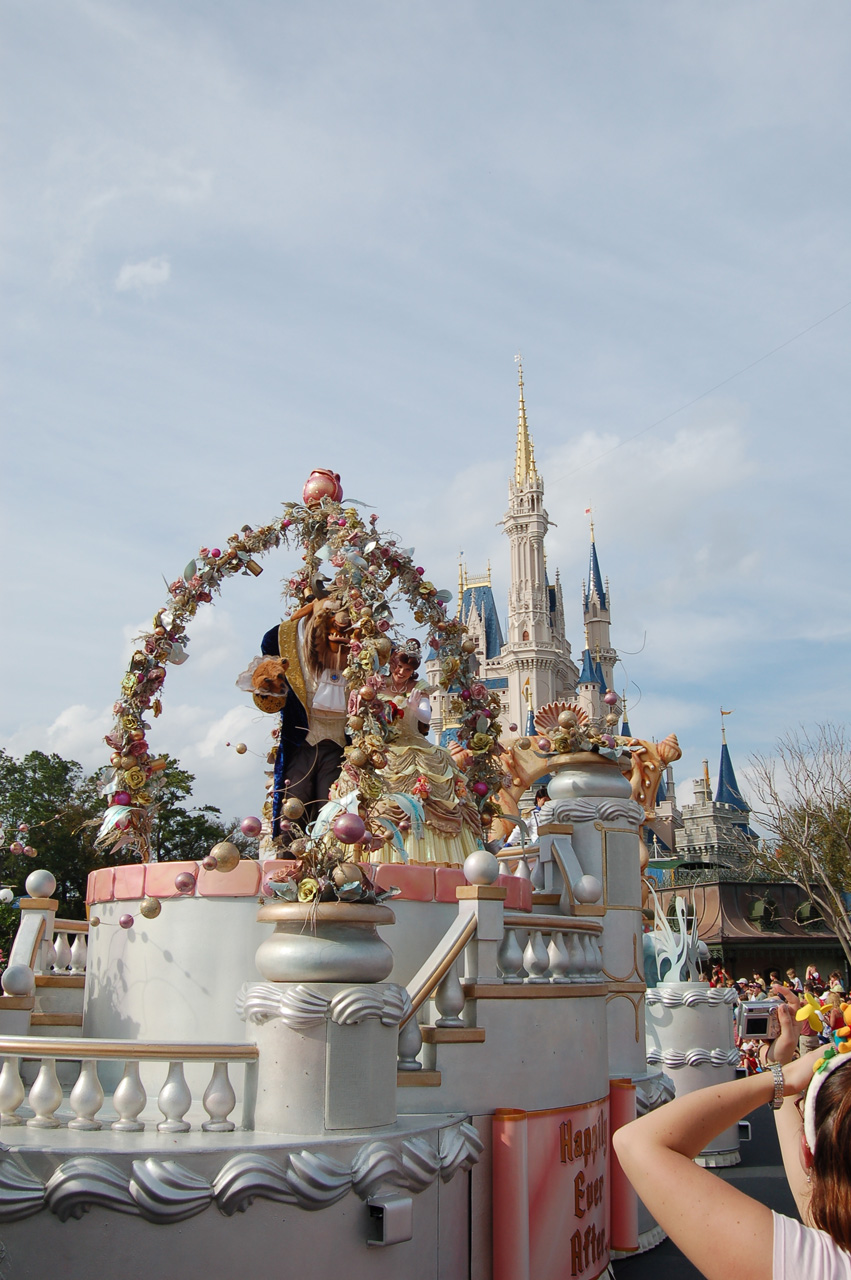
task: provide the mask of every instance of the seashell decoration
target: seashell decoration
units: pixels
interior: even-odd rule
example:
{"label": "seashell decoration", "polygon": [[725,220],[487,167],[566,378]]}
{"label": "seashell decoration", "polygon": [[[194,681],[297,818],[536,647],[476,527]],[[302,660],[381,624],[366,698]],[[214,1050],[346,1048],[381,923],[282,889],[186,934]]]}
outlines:
{"label": "seashell decoration", "polygon": [[589,723],[589,718],[585,711],[577,704],[563,701],[549,703],[540,708],[535,715],[534,723],[538,732],[551,734],[557,731],[559,727],[559,715],[564,712],[572,712],[576,718],[576,724],[581,727]]}

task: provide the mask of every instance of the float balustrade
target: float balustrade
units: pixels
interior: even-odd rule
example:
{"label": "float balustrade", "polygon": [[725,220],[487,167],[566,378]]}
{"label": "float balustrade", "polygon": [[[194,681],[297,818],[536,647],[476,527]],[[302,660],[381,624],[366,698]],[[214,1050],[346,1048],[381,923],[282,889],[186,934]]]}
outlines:
{"label": "float balustrade", "polygon": [[[229,1117],[237,1102],[228,1074],[228,1064],[255,1062],[258,1056],[257,1046],[242,1044],[211,1044],[130,1042],[121,1040],[26,1037],[0,1037],[0,1125],[26,1125],[31,1128],[56,1129],[66,1122],[69,1129],[94,1131],[106,1127],[118,1132],[140,1132],[147,1126],[139,1118],[149,1100],[138,1071],[142,1062],[162,1062],[166,1067],[166,1075],[157,1097],[157,1105],[164,1119],[155,1126],[160,1133],[171,1134],[189,1132],[192,1126],[185,1118],[193,1100],[183,1072],[184,1062],[210,1062],[214,1070],[201,1102],[209,1118],[199,1126],[206,1132],[232,1132],[236,1127]],[[73,1116],[65,1122],[55,1115],[65,1100],[56,1072],[56,1061],[80,1061],[80,1073],[67,1101]],[[106,1098],[97,1074],[97,1062],[124,1060],[124,1073],[111,1098]],[[40,1068],[28,1096],[19,1070],[20,1059],[40,1061]],[[96,1118],[106,1102],[115,1111],[115,1120]],[[28,1117],[20,1112],[26,1099],[33,1114]]]}

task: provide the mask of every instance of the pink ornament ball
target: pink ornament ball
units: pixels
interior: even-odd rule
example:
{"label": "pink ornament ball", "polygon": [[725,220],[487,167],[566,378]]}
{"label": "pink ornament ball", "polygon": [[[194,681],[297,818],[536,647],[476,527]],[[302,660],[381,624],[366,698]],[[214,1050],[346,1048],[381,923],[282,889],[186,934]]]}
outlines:
{"label": "pink ornament ball", "polygon": [[607,734],[602,736],[602,740],[606,746],[610,748],[614,748],[615,744],[615,739],[611,735]]}
{"label": "pink ornament ball", "polygon": [[335,837],[343,844],[349,845],[356,844],[362,840],[366,833],[366,827],[360,816],[354,813],[342,813],[332,822],[332,830]]}
{"label": "pink ornament ball", "polygon": [[518,729],[518,725],[515,723],[511,723],[509,726],[509,732],[516,732]]}
{"label": "pink ornament ball", "polygon": [[129,792],[122,790],[114,792],[109,804],[113,805],[128,806],[131,804],[131,797]]}
{"label": "pink ornament ball", "polygon": [[253,838],[259,835],[262,829],[262,822],[257,816],[247,816],[241,821],[240,826],[241,831],[248,837]]}
{"label": "pink ornament ball", "polygon": [[461,690],[461,695],[462,700],[466,701],[470,700],[472,696],[470,690],[466,688]]}
{"label": "pink ornament ball", "polygon": [[612,690],[608,690],[604,696],[604,701],[607,705],[614,706],[618,700],[617,694]]}
{"label": "pink ornament ball", "polygon": [[416,574],[420,576],[424,576],[425,572],[425,568],[417,566],[415,570]]}
{"label": "pink ornament ball", "polygon": [[487,783],[483,781],[477,781],[472,784],[472,789],[478,796],[484,796],[488,794],[489,788]]}
{"label": "pink ornament ball", "polygon": [[217,869],[217,863],[216,859],[207,854],[202,861],[202,866],[205,870],[212,871]]}
{"label": "pink ornament ball", "polygon": [[213,548],[210,553],[211,558],[216,559],[220,558],[221,554],[221,550],[218,548]]}
{"label": "pink ornament ball", "polygon": [[37,855],[37,851],[33,846],[28,845],[23,848],[24,855],[31,858],[35,858]]}
{"label": "pink ornament ball", "polygon": [[24,852],[24,845],[19,841],[13,841],[9,847],[9,851],[14,855],[22,855]]}
{"label": "pink ornament ball", "polygon": [[282,520],[281,524],[283,529],[289,528],[292,524],[292,520],[288,518]]}
{"label": "pink ornament ball", "polygon": [[123,914],[119,919],[119,926],[123,929],[128,930],[132,928],[134,924],[134,918],[132,914]]}
{"label": "pink ornament ball", "polygon": [[174,884],[178,893],[183,894],[193,894],[196,884],[196,878],[191,872],[185,871],[178,873],[175,877]]}
{"label": "pink ornament ball", "polygon": [[551,743],[549,739],[544,737],[537,739],[536,744],[540,752],[547,752],[551,750]]}

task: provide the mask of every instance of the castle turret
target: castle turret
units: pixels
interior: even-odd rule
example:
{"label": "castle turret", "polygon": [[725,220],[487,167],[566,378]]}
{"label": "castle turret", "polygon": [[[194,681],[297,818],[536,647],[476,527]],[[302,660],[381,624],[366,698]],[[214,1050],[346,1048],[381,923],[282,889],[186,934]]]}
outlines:
{"label": "castle turret", "polygon": [[570,661],[570,647],[564,636],[564,612],[559,578],[553,587],[548,583],[543,542],[551,522],[543,504],[545,486],[536,466],[533,444],[527,422],[522,367],[519,363],[519,401],[514,473],[509,484],[509,508],[502,523],[510,541],[510,576],[507,642],[502,651],[503,664],[508,680],[508,701],[512,721],[522,725],[527,717],[527,698],[537,708],[554,699],[569,696],[577,670]]}
{"label": "castle turret", "polygon": [[611,612],[608,578],[604,582],[600,569],[592,519],[590,530],[591,537],[588,584],[583,583],[583,614],[587,644],[599,667],[604,684],[609,689],[614,687],[614,667],[618,660],[617,652],[611,645],[610,634]]}

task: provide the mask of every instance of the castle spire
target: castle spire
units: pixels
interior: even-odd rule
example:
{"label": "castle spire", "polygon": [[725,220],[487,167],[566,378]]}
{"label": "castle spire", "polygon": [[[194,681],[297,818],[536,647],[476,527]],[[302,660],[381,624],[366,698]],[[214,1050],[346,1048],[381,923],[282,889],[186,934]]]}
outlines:
{"label": "castle spire", "polygon": [[590,557],[589,568],[588,597],[592,598],[596,595],[597,602],[602,609],[608,608],[607,591],[604,585],[598,559],[594,533],[594,525],[592,519],[590,531]]}
{"label": "castle spire", "polygon": [[526,415],[522,363],[522,358],[519,354],[516,358],[518,364],[519,402],[515,470],[515,485],[520,486],[526,484],[531,479],[537,478],[537,474],[532,441],[529,433]]}

